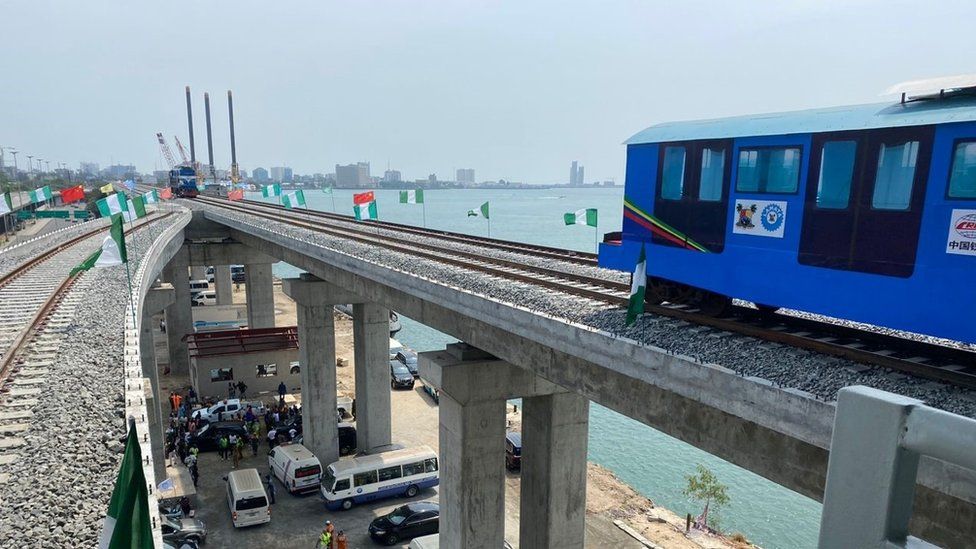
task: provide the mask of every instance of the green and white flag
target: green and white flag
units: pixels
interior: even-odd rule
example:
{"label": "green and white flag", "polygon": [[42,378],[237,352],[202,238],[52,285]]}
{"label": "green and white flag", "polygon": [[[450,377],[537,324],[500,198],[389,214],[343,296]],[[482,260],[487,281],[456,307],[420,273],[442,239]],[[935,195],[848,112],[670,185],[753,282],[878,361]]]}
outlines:
{"label": "green and white flag", "polygon": [[399,193],[399,202],[407,204],[424,204],[424,193],[422,189],[418,189],[416,190],[401,190]]}
{"label": "green and white flag", "polygon": [[323,193],[329,195],[333,194],[333,187],[329,186],[328,187],[324,187],[321,189]]}
{"label": "green and white flag", "polygon": [[131,222],[136,219],[144,217],[147,213],[145,207],[144,198],[138,195],[127,201],[128,203],[127,211],[123,213],[126,221]]}
{"label": "green and white flag", "polygon": [[142,465],[142,456],[134,423],[130,423],[125,452],[114,489],[112,494],[98,545],[99,549],[153,549],[154,541],[148,503],[148,491]]}
{"label": "green and white flag", "polygon": [[44,202],[52,198],[52,194],[49,186],[45,185],[46,186],[34,190],[29,192],[30,199],[32,203],[39,203]]}
{"label": "green and white flag", "polygon": [[298,190],[287,193],[282,196],[282,204],[287,208],[291,209],[300,206],[306,206],[306,203],[303,190]]}
{"label": "green and white flag", "polygon": [[489,211],[489,202],[485,202],[485,203],[481,205],[479,209],[472,209],[467,212],[467,217],[483,217],[490,220]]}
{"label": "green and white flag", "polygon": [[582,209],[564,214],[564,220],[566,225],[572,225],[576,224],[585,225],[592,227],[597,227],[598,221],[598,211],[594,208],[590,208],[588,209]]}
{"label": "green and white flag", "polygon": [[4,192],[0,197],[0,214],[4,214],[9,213],[13,210],[10,196],[9,192]]}
{"label": "green and white flag", "polygon": [[155,204],[159,202],[159,197],[157,191],[154,189],[142,195],[145,204],[147,205],[151,204]]}
{"label": "green and white flag", "polygon": [[377,207],[375,201],[371,201],[367,203],[354,205],[354,213],[356,221],[361,221],[365,219],[376,220],[378,219]]}
{"label": "green and white flag", "polygon": [[626,320],[626,325],[628,326],[634,323],[639,315],[644,309],[644,302],[646,287],[646,256],[643,244],[641,250],[632,278],[631,291]]}
{"label": "green and white flag", "polygon": [[108,217],[117,214],[121,214],[128,211],[128,201],[125,194],[116,192],[96,202],[97,207],[101,217]]}
{"label": "green and white flag", "polygon": [[73,269],[70,274],[73,275],[80,271],[86,271],[94,267],[107,267],[121,265],[127,263],[127,254],[124,236],[123,219],[121,215],[115,215],[112,219],[112,223],[110,227],[109,235],[103,240],[102,247]]}
{"label": "green and white flag", "polygon": [[267,185],[262,187],[262,196],[266,198],[273,197],[277,197],[282,195],[280,184],[276,183],[275,184]]}

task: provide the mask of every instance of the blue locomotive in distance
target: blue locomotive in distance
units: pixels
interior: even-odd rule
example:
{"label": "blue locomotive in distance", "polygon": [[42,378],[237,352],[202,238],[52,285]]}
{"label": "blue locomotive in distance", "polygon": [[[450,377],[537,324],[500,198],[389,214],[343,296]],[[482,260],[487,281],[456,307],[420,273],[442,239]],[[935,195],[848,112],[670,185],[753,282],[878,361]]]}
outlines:
{"label": "blue locomotive in distance", "polygon": [[909,93],[926,86],[931,93],[912,97],[903,92],[899,102],[655,125],[628,139],[623,231],[606,235],[598,253],[600,266],[631,272],[643,245],[647,256],[647,301],[690,304],[717,315],[735,298],[750,301],[765,311],[788,308],[976,344],[976,77],[967,81],[910,83]]}
{"label": "blue locomotive in distance", "polygon": [[197,184],[197,177],[196,170],[190,166],[180,165],[169,171],[169,179],[170,189],[174,196],[185,198],[193,198],[198,196],[199,192]]}

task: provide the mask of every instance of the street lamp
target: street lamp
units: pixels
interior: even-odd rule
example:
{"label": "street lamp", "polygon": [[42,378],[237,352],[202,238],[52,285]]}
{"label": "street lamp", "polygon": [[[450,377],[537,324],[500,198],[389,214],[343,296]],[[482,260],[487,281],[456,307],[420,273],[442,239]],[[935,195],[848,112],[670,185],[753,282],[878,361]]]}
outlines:
{"label": "street lamp", "polygon": [[[18,151],[11,149],[10,151],[13,156],[14,160],[14,178],[17,183],[17,191],[18,205],[22,205],[22,199],[21,192],[22,194],[21,184],[19,178],[19,170],[17,164],[17,157]],[[16,234],[18,225],[15,217],[14,222],[14,231]]]}

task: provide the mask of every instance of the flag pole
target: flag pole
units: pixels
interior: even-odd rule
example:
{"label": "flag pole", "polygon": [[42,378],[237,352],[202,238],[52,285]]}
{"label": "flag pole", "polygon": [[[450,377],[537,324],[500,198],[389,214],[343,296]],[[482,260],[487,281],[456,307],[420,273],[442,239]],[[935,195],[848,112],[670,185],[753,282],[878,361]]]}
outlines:
{"label": "flag pole", "polygon": [[333,213],[337,213],[335,201],[334,188],[332,188],[330,193],[332,200],[333,209]]}
{"label": "flag pole", "polygon": [[426,228],[426,201],[422,202],[423,214],[423,227]]}
{"label": "flag pole", "polygon": [[487,233],[488,238],[491,238],[491,229],[490,231],[491,226],[490,217],[488,217],[487,219],[486,217],[488,229],[488,235]]}
{"label": "flag pole", "polygon": [[594,231],[595,253],[598,253],[599,240],[599,236],[598,227],[594,225]]}

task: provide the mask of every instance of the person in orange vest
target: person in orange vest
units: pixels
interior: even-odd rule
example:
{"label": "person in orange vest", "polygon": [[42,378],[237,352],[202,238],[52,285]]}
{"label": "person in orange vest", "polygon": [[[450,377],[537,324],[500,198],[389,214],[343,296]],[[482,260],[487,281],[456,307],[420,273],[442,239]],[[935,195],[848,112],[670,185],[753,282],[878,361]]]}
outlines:
{"label": "person in orange vest", "polygon": [[346,536],[342,530],[340,530],[336,538],[336,549],[348,549],[348,541]]}

